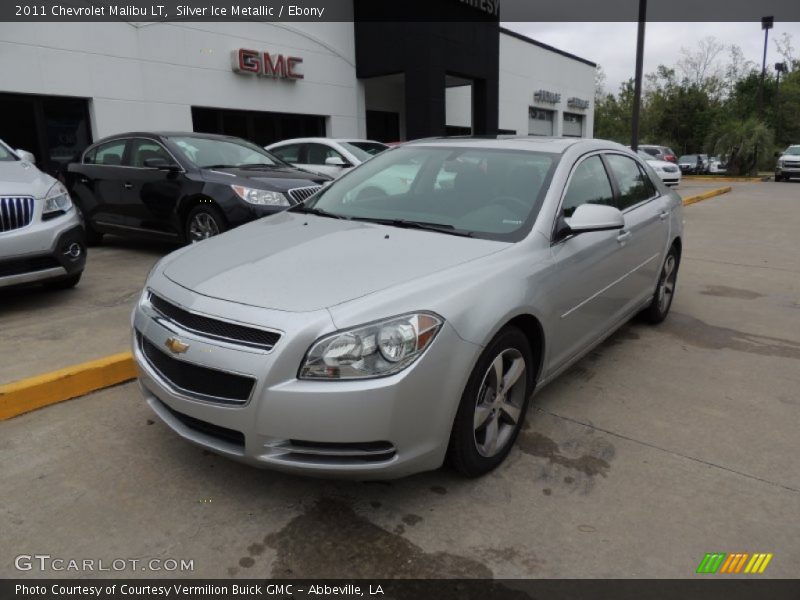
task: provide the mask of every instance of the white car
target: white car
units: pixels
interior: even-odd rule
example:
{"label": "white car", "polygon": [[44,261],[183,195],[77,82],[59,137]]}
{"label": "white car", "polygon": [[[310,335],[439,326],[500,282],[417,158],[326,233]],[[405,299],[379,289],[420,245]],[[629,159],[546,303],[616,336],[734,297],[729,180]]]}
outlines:
{"label": "white car", "polygon": [[721,158],[716,156],[709,157],[709,174],[723,174],[727,173],[727,167]]}
{"label": "white car", "polygon": [[286,140],[269,145],[266,149],[284,161],[302,169],[336,178],[375,155],[389,148],[387,145],[375,141],[358,139],[338,139],[316,137],[312,138],[298,138]]}
{"label": "white car", "polygon": [[641,158],[647,161],[648,165],[653,169],[665,185],[672,186],[678,186],[681,182],[681,170],[677,164],[671,162],[654,159],[649,153],[639,150],[638,153]]}

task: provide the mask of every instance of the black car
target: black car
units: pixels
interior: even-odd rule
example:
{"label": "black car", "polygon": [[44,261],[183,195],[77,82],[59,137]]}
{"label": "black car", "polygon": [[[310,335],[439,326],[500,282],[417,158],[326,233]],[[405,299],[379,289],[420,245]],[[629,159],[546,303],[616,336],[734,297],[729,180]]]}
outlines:
{"label": "black car", "polygon": [[295,168],[257,145],[235,137],[199,133],[133,132],[104,138],[83,151],[80,162],[69,164],[66,177],[67,186],[84,219],[89,243],[99,243],[104,233],[189,243],[204,239],[246,222],[281,211],[310,197],[331,178]]}

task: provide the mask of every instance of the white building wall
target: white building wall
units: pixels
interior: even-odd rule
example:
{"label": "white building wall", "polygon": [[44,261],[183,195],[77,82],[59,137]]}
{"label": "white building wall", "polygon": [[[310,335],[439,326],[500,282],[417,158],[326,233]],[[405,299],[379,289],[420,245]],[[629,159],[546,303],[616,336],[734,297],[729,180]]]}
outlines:
{"label": "white building wall", "polygon": [[[595,70],[592,66],[521,40],[501,32],[499,52],[500,61],[499,74],[499,129],[514,130],[519,135],[528,135],[529,106],[556,111],[554,126],[554,136],[562,135],[563,113],[568,112],[584,115],[583,137],[593,137]],[[562,94],[558,105],[534,102],[534,91],[545,90]],[[583,110],[568,108],[567,101],[571,96],[590,101],[589,108]]]}
{"label": "white building wall", "polygon": [[[0,23],[0,91],[9,92],[89,97],[94,138],[130,130],[192,130],[191,106],[326,115],[328,135],[347,137],[364,135],[363,87],[356,84],[353,23],[273,23],[243,22],[129,24],[121,22],[85,23]],[[255,77],[231,71],[231,51],[240,48],[299,56],[305,60],[298,70],[306,77],[297,81]]]}

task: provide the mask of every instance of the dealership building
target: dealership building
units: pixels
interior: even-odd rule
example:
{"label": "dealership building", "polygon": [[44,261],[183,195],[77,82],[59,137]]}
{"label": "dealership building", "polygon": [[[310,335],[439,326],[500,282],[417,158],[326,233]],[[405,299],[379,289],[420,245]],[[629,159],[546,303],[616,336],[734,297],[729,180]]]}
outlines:
{"label": "dealership building", "polygon": [[595,64],[502,28],[497,18],[475,20],[469,3],[441,0],[453,19],[436,23],[376,22],[359,19],[359,0],[355,0],[352,22],[260,22],[256,21],[136,23],[122,21],[57,23],[49,22],[0,23],[0,137],[10,145],[32,151],[44,168],[54,171],[98,138],[126,131],[199,131],[236,135],[264,145],[286,138],[303,136],[366,137],[389,142],[437,135],[492,134],[592,136]]}

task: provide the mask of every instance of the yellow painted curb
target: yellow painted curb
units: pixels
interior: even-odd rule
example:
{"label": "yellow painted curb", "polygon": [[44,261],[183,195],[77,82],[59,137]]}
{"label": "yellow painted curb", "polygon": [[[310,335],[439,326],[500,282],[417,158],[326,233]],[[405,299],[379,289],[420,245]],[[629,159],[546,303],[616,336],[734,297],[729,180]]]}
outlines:
{"label": "yellow painted curb", "polygon": [[135,378],[136,372],[131,352],[124,352],[98,359],[0,386],[0,421],[5,420],[53,404],[121,383]]}
{"label": "yellow painted curb", "polygon": [[682,180],[695,181],[709,181],[732,182],[758,182],[769,181],[770,178],[765,176],[757,177],[731,177],[725,176],[703,175],[685,175]]}
{"label": "yellow painted curb", "polygon": [[683,205],[686,206],[711,198],[720,195],[730,192],[733,188],[729,186],[717,188],[700,194],[687,197],[683,199]]}

